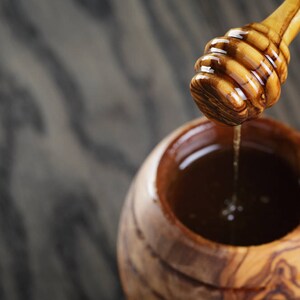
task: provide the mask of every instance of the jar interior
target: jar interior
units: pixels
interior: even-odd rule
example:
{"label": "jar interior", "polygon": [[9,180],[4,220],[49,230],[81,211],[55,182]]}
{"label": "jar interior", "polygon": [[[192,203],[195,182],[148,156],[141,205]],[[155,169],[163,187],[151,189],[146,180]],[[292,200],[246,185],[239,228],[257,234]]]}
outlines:
{"label": "jar interior", "polygon": [[224,244],[243,246],[258,245],[267,243],[281,238],[297,227],[300,219],[299,152],[300,147],[299,135],[289,128],[277,122],[267,119],[258,119],[245,124],[242,128],[242,135],[238,181],[235,189],[233,170],[233,128],[219,126],[209,121],[203,121],[196,125],[187,129],[171,143],[163,155],[158,168],[157,179],[157,186],[160,200],[167,211],[182,225],[194,233],[212,241]]}

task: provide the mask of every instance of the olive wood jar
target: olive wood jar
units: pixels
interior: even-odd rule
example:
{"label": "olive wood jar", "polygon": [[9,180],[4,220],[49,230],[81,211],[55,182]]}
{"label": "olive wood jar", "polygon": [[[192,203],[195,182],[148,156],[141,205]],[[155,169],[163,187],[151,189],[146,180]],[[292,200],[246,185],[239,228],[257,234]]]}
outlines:
{"label": "olive wood jar", "polygon": [[[118,260],[122,284],[128,299],[139,300],[146,299],[206,299],[223,299],[227,300],[242,299],[300,299],[300,225],[281,238],[268,243],[255,246],[233,246],[213,242],[193,232],[183,225],[175,216],[166,194],[175,169],[183,160],[194,152],[213,144],[232,145],[233,128],[219,126],[205,119],[201,118],[188,123],[171,134],[156,147],[146,160],[135,178],[128,193],[121,217],[118,240]],[[300,175],[300,134],[283,124],[268,118],[260,118],[243,124],[242,135],[242,143],[254,143],[284,158],[295,171]]]}

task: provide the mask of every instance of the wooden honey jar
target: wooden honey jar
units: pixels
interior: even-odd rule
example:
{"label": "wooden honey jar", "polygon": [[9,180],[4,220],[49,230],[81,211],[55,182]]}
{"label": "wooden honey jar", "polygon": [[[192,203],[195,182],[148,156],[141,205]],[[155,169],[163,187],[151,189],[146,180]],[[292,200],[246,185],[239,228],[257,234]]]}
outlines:
{"label": "wooden honey jar", "polygon": [[[188,123],[175,131],[161,142],[148,157],[136,176],[129,190],[122,214],[118,240],[118,262],[123,286],[128,299],[206,299],[224,299],[228,300],[241,299],[300,299],[300,212],[299,201],[300,149],[300,133],[277,121],[266,118],[256,119],[243,125],[242,135],[241,158],[247,147],[264,153],[268,157],[276,157],[283,162],[295,176],[295,189],[291,192],[290,186],[282,194],[289,193],[287,197],[280,195],[279,202],[274,203],[279,219],[270,219],[274,213],[273,208],[267,209],[265,215],[260,215],[259,209],[249,214],[246,224],[252,224],[245,232],[240,232],[240,240],[232,244],[228,240],[217,242],[205,235],[210,227],[204,228],[203,235],[180,217],[180,213],[189,205],[187,197],[180,196],[178,201],[182,204],[178,211],[169,191],[176,186],[176,178],[178,171],[196,159],[205,158],[208,153],[219,149],[231,149],[232,145],[233,131],[231,127],[220,126],[206,119],[202,118]],[[203,167],[201,180],[196,184],[200,194],[195,201],[206,202],[211,200],[200,197],[207,185],[205,174],[212,171]],[[266,172],[271,175],[290,177],[282,170],[265,170],[254,162],[247,166],[257,173]],[[202,219],[219,210],[216,205],[211,205],[209,210],[201,212]],[[216,164],[216,170],[223,175],[224,180],[232,175],[225,169]],[[217,226],[219,238],[227,230],[225,226]],[[255,239],[266,231],[271,239]],[[242,204],[245,208],[253,199],[247,196]],[[271,184],[271,190],[276,189],[279,183]],[[265,221],[260,228],[256,223]],[[268,178],[262,177],[267,183]],[[288,201],[294,196],[294,201]]]}

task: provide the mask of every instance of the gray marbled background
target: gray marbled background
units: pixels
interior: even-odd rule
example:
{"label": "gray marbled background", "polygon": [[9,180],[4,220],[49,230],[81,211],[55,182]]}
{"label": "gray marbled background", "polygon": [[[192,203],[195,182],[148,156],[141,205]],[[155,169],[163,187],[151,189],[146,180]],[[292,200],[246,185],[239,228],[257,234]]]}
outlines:
{"label": "gray marbled background", "polygon": [[[124,198],[134,173],[156,143],[174,128],[199,115],[191,99],[188,87],[196,58],[201,55],[207,41],[226,32],[230,28],[261,20],[281,2],[273,0],[185,0],[0,0],[0,253],[0,299],[69,300],[114,300],[123,299],[118,277],[115,255],[118,220]],[[282,100],[268,113],[300,129],[300,102],[298,98],[300,81],[298,75],[300,64],[300,37],[291,46],[291,61],[288,80],[283,90]]]}

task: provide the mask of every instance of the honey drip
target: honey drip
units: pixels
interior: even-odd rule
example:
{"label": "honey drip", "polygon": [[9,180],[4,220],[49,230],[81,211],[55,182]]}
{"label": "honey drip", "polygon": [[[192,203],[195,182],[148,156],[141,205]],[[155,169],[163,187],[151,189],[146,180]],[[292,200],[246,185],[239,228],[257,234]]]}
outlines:
{"label": "honey drip", "polygon": [[[239,160],[241,140],[241,125],[239,125],[234,127],[233,148],[233,193],[231,199],[225,199],[224,203],[225,207],[222,211],[222,216],[226,218],[229,221],[233,221],[235,218],[236,214],[243,211],[243,207],[241,203],[239,203],[238,198],[238,190],[239,168]],[[231,236],[232,242],[234,239],[234,227],[231,232],[232,234],[232,238]]]}
{"label": "honey drip", "polygon": [[234,148],[233,167],[234,171],[233,186],[233,203],[236,204],[237,200],[237,190],[238,186],[239,166],[239,158],[241,139],[241,125],[239,125],[234,127],[233,150]]}

